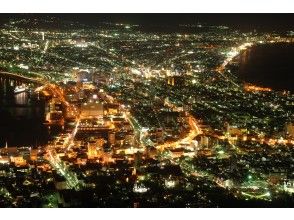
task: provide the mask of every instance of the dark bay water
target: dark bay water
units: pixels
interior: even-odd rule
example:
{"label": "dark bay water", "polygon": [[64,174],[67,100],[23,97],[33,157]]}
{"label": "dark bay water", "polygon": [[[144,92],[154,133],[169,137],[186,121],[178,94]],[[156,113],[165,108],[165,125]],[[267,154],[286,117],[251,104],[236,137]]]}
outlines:
{"label": "dark bay water", "polygon": [[272,44],[258,45],[251,48],[247,50],[242,54],[238,57],[237,62],[240,64],[238,69],[238,73],[241,79],[246,82],[265,87],[270,87],[276,90],[285,90],[294,91],[294,44],[284,43],[280,43],[276,44]]}
{"label": "dark bay water", "polygon": [[47,128],[43,125],[44,119],[44,109],[45,105],[44,101],[39,101],[28,93],[24,93],[14,94],[12,88],[7,88],[2,84],[0,84],[0,147],[4,147],[6,140],[9,146],[31,146],[42,145],[46,143],[48,139],[48,133]]}

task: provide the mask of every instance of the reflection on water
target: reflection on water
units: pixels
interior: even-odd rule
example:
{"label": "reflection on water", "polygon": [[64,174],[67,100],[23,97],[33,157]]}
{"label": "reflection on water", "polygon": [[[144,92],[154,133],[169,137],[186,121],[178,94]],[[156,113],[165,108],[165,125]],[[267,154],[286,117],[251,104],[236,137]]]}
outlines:
{"label": "reflection on water", "polygon": [[6,81],[2,79],[0,82],[0,147],[3,147],[7,140],[9,146],[16,146],[31,145],[33,146],[46,143],[48,139],[48,132],[46,128],[43,124],[44,120],[44,115],[45,105],[44,101],[38,100],[29,93],[25,92],[14,94],[14,87],[10,81]]}
{"label": "reflection on water", "polygon": [[24,105],[28,103],[28,94],[27,92],[23,92],[21,93],[15,94],[14,99],[15,97],[15,103],[20,105]]}
{"label": "reflection on water", "polygon": [[23,92],[14,95],[15,102],[15,106],[11,109],[13,111],[13,115],[15,115],[17,117],[31,117],[32,113],[32,108],[31,108],[26,105],[29,105],[29,97],[27,92]]}

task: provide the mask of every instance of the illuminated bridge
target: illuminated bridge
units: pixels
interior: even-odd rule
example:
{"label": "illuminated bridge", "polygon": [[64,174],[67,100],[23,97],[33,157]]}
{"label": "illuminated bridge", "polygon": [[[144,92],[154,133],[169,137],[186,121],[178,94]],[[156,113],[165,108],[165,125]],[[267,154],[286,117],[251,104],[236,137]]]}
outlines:
{"label": "illuminated bridge", "polygon": [[28,77],[24,76],[14,73],[4,72],[0,72],[0,83],[12,86],[22,85],[20,84],[25,83],[29,83],[40,84],[44,84],[44,81],[41,79]]}

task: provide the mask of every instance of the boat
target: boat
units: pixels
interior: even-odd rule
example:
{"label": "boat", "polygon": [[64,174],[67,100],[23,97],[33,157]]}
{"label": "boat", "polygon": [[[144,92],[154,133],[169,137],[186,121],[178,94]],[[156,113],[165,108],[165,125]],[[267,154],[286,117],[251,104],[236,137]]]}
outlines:
{"label": "boat", "polygon": [[16,94],[28,91],[28,87],[24,85],[20,85],[22,86],[16,86],[15,90],[14,88],[14,93]]}

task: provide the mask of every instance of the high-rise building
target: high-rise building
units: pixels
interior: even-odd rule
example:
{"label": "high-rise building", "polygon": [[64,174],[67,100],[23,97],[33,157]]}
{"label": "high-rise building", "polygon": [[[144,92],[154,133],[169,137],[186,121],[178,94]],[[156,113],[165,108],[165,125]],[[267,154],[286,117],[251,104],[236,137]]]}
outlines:
{"label": "high-rise building", "polygon": [[168,85],[174,86],[175,84],[175,82],[174,77],[168,77],[167,81],[168,83]]}
{"label": "high-rise building", "polygon": [[88,152],[87,152],[88,154],[88,158],[91,159],[92,159],[98,156],[97,147],[97,143],[94,141],[90,141],[92,142],[88,142]]}
{"label": "high-rise building", "polygon": [[209,143],[209,138],[206,136],[201,136],[200,145],[204,147],[208,147]]}

